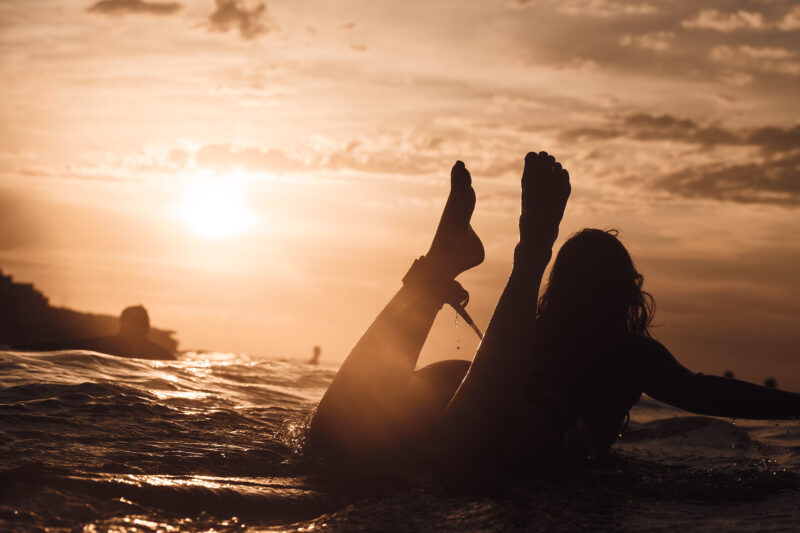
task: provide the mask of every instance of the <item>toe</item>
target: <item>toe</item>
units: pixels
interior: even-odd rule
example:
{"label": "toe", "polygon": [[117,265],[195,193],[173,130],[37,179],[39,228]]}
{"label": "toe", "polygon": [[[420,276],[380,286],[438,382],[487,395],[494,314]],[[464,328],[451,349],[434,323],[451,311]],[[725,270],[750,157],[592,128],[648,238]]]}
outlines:
{"label": "toe", "polygon": [[530,175],[536,163],[538,156],[535,152],[529,152],[525,157],[524,161],[523,176],[523,182],[525,181],[526,177]]}
{"label": "toe", "polygon": [[540,172],[543,168],[542,161],[542,154],[547,154],[544,152],[537,153],[535,152],[529,152],[525,158],[522,180],[523,180],[523,185],[534,177],[533,176]]}
{"label": "toe", "polygon": [[563,199],[565,199],[569,197],[571,193],[571,187],[568,170],[564,169],[560,169],[556,173],[558,186],[558,191]]}
{"label": "toe", "polygon": [[468,188],[471,184],[471,176],[464,163],[460,160],[456,162],[451,171],[451,189],[456,190],[462,190]]}

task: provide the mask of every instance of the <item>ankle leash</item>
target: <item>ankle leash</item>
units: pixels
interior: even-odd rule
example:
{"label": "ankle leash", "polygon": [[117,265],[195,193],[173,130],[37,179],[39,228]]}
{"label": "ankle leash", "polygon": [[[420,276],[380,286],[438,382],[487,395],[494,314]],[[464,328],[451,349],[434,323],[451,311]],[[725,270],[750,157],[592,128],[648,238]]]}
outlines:
{"label": "ankle leash", "polygon": [[424,255],[416,259],[402,280],[404,286],[409,285],[424,289],[427,294],[436,300],[450,305],[474,331],[480,339],[484,338],[482,333],[465,308],[469,301],[469,294],[460,283],[446,276],[442,276],[440,272],[431,265]]}

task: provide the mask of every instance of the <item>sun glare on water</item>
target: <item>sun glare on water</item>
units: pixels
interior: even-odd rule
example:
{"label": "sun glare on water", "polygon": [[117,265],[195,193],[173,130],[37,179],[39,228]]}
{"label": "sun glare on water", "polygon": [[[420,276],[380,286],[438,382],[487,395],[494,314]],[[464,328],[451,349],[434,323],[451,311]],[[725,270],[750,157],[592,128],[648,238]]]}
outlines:
{"label": "sun glare on water", "polygon": [[208,239],[224,239],[238,236],[244,233],[253,225],[254,217],[252,213],[246,205],[244,185],[239,181],[233,180],[199,178],[194,180],[187,187],[185,200],[178,209],[179,216],[190,231],[198,236]]}

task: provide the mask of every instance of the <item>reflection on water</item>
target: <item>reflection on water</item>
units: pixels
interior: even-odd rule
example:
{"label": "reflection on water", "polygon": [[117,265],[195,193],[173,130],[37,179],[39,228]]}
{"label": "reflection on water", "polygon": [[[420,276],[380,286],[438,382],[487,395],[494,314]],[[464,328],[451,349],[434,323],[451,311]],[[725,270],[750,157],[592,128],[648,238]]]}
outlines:
{"label": "reflection on water", "polygon": [[180,398],[197,400],[209,397],[212,394],[198,391],[155,391],[155,390],[151,392],[161,399]]}
{"label": "reflection on water", "polygon": [[0,530],[81,529],[88,531],[226,531],[406,530],[611,529],[792,529],[800,512],[800,426],[797,422],[735,421],[693,416],[645,399],[632,413],[632,421],[611,460],[560,481],[523,480],[473,488],[458,486],[422,473],[407,472],[393,482],[343,480],[334,466],[300,458],[309,415],[335,373],[332,369],[252,358],[239,354],[191,354],[175,362],[121,359],[87,352],[61,352],[34,354],[0,352],[0,469],[29,464],[23,471],[7,474],[0,488]]}

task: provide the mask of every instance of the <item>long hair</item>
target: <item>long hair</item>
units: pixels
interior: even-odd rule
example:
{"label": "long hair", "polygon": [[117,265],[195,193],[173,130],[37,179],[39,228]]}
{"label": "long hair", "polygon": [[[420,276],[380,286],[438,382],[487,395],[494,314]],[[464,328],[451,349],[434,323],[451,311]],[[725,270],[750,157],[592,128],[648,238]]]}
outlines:
{"label": "long hair", "polygon": [[547,323],[548,328],[561,331],[587,332],[626,333],[650,337],[650,329],[656,305],[651,295],[642,289],[643,277],[635,268],[631,257],[617,237],[618,231],[586,228],[580,231],[567,240],[557,254],[546,288],[538,302],[537,321]]}

